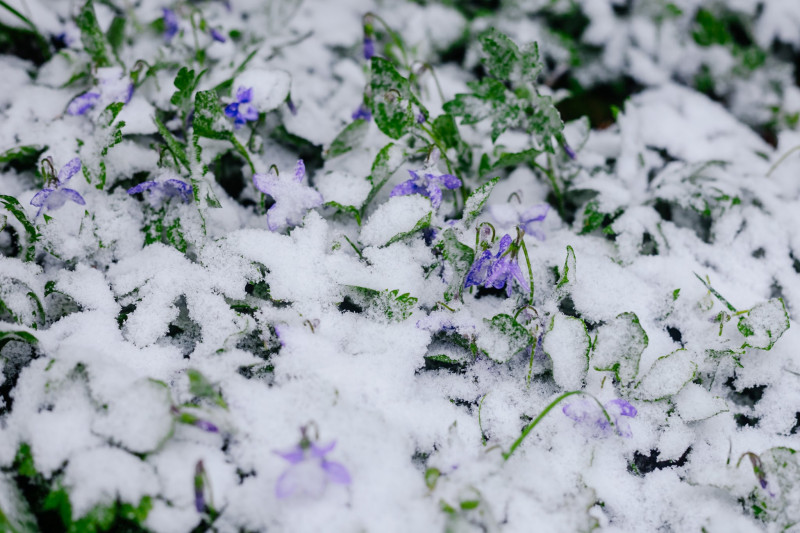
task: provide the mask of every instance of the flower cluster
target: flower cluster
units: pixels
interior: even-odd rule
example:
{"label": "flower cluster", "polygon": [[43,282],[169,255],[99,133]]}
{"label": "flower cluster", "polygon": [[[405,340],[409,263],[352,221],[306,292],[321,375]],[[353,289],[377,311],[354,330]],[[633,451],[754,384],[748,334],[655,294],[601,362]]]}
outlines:
{"label": "flower cluster", "polygon": [[297,162],[293,179],[281,178],[273,166],[267,174],[254,174],[253,179],[254,185],[259,191],[272,197],[276,202],[268,209],[267,220],[269,229],[273,231],[279,230],[288,225],[298,225],[308,210],[320,206],[323,202],[322,195],[313,188],[302,183],[305,173],[305,165],[301,158]]}
{"label": "flower cluster", "polygon": [[411,179],[403,182],[394,187],[390,194],[392,196],[416,194],[420,194],[431,199],[432,207],[437,208],[441,205],[443,193],[442,188],[451,190],[460,187],[462,183],[460,179],[455,176],[448,174],[435,174],[424,169],[422,170],[408,170]]}
{"label": "flower cluster", "polygon": [[629,423],[625,418],[634,418],[637,414],[637,409],[624,399],[613,399],[602,406],[594,399],[583,398],[567,404],[561,409],[565,415],[580,425],[592,431],[595,436],[605,436],[611,432],[612,421],[616,434],[628,438],[632,436],[632,432]]}

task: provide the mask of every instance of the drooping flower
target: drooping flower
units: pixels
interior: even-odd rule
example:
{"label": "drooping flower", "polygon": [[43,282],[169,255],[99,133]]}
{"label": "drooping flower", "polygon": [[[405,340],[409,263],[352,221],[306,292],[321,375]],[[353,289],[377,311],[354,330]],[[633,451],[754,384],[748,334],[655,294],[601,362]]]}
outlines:
{"label": "drooping flower", "polygon": [[166,42],[170,42],[178,32],[179,28],[179,23],[175,11],[167,8],[162,8],[164,25],[164,38]]}
{"label": "drooping flower", "polygon": [[248,103],[252,101],[253,92],[253,88],[238,87],[236,94],[236,100],[225,107],[224,111],[226,116],[234,119],[234,124],[236,129],[241,128],[248,121],[254,121],[258,119],[259,114],[256,108]]}
{"label": "drooping flower", "polygon": [[461,180],[455,176],[448,174],[433,174],[432,166],[425,169],[419,170],[407,170],[412,178],[394,187],[390,194],[392,197],[400,195],[420,194],[430,198],[433,207],[437,208],[441,205],[442,199],[442,187],[451,190],[461,186]]}
{"label": "drooping flower", "polygon": [[267,220],[269,229],[273,231],[279,230],[288,225],[294,226],[299,224],[308,210],[319,206],[324,202],[321,194],[313,188],[302,183],[305,175],[305,166],[302,158],[297,162],[293,178],[281,178],[273,166],[267,174],[254,174],[253,179],[255,187],[263,193],[272,196],[276,203],[268,209]]}
{"label": "drooping flower", "polygon": [[374,40],[369,36],[365,36],[363,40],[363,55],[365,60],[369,60],[373,57],[375,53],[374,44]]}
{"label": "drooping flower", "polygon": [[[498,243],[490,249],[484,250],[474,262],[465,279],[465,288],[482,285],[487,288],[501,289],[505,286],[507,295],[510,296],[512,291],[512,283],[514,279],[527,292],[531,289],[528,281],[523,274],[518,262],[519,242],[513,242],[510,234],[505,234]],[[521,236],[517,239],[521,240]]]}
{"label": "drooping flower", "polygon": [[183,202],[187,203],[191,201],[192,195],[192,186],[181,180],[172,178],[162,181],[145,181],[127,190],[127,193],[131,195],[141,193],[148,192],[147,198],[150,204],[155,207],[159,206],[165,201],[178,196]]}
{"label": "drooping flower", "polygon": [[351,115],[351,117],[354,121],[359,119],[367,121],[370,121],[372,117],[371,113],[367,107],[362,103]]}
{"label": "drooping flower", "polygon": [[[69,200],[80,205],[85,205],[85,200],[78,192],[73,189],[63,186],[81,169],[81,160],[76,157],[64,165],[60,170],[57,177],[53,175],[51,158],[46,159],[47,163],[43,165],[44,173],[47,186],[37,193],[31,200],[31,205],[39,208],[37,212],[36,217],[40,215],[44,209],[51,210],[55,210],[61,207]],[[46,187],[52,183],[53,187]]]}
{"label": "drooping flower", "polygon": [[566,143],[563,143],[563,148],[568,157],[573,160],[576,159],[576,154],[574,150]]}
{"label": "drooping flower", "polygon": [[210,28],[209,32],[213,40],[221,43],[225,43],[226,39],[222,33],[214,28]]}
{"label": "drooping flower", "polygon": [[628,438],[632,436],[632,432],[629,423],[625,418],[634,418],[637,414],[637,409],[624,399],[614,399],[604,404],[602,410],[597,401],[587,398],[582,398],[567,404],[562,408],[562,412],[568,417],[584,427],[591,430],[595,436],[607,436],[611,431],[611,424],[603,412],[604,408],[613,423],[614,430],[618,435]]}
{"label": "drooping flower", "polygon": [[115,102],[128,103],[132,97],[134,86],[120,67],[105,67],[97,70],[97,77],[98,83],[90,90],[74,98],[67,107],[67,115],[82,115],[99,104],[103,107]]}
{"label": "drooping flower", "polygon": [[290,463],[289,467],[281,474],[276,483],[275,492],[277,498],[283,499],[295,496],[303,496],[315,498],[320,497],[330,482],[345,485],[351,484],[351,478],[347,469],[340,463],[327,460],[326,456],[334,449],[336,442],[334,441],[322,446],[310,441],[306,434],[306,428],[301,428],[302,436],[300,443],[288,451],[275,453]]}
{"label": "drooping flower", "polygon": [[541,241],[544,241],[546,237],[540,227],[549,212],[550,208],[549,204],[537,204],[530,207],[526,208],[520,204],[507,203],[505,204],[493,204],[488,207],[488,212],[501,228],[510,228],[516,226],[521,227],[527,235],[531,235]]}

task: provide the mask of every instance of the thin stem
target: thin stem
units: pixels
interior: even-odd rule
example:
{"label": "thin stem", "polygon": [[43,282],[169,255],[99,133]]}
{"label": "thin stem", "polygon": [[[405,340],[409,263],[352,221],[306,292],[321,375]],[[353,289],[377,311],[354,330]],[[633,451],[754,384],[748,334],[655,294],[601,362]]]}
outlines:
{"label": "thin stem", "polygon": [[778,160],[778,161],[771,166],[766,175],[766,177],[770,177],[774,170],[781,164],[793,153],[800,150],[800,145],[794,147],[788,151],[782,156]]}
{"label": "thin stem", "polygon": [[394,31],[383,18],[372,12],[369,12],[363,16],[365,20],[370,17],[380,22],[400,50],[404,63],[404,67],[410,71],[411,69],[402,39],[397,32]]}
{"label": "thin stem", "polygon": [[552,172],[535,161],[531,161],[532,166],[542,171],[549,178],[553,192],[557,199],[558,205],[559,214],[563,217],[564,213],[564,205],[563,196],[557,182],[556,178]]}
{"label": "thin stem", "polygon": [[532,308],[534,301],[534,282],[531,265],[528,252],[523,237],[520,240],[521,245],[525,258],[527,266],[530,282],[530,305]]}

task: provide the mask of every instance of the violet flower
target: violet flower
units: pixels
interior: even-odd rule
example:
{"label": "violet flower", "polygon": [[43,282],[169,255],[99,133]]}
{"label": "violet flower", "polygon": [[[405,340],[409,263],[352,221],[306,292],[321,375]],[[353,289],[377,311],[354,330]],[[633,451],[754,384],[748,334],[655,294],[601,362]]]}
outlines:
{"label": "violet flower", "polygon": [[98,83],[90,90],[74,98],[68,106],[66,112],[70,115],[82,115],[99,104],[104,106],[116,102],[128,103],[132,97],[134,86],[120,67],[107,67],[98,69],[97,74]]}
{"label": "violet flower", "polygon": [[204,513],[207,508],[204,495],[204,484],[205,472],[204,465],[202,460],[198,460],[195,467],[194,482],[194,486],[195,508],[198,513]]}
{"label": "violet flower", "polygon": [[[586,428],[591,429],[595,436],[607,436],[611,431],[611,425],[595,399],[583,398],[569,403],[562,408],[562,412],[568,417]],[[615,431],[618,435],[629,438],[633,435],[628,421],[622,417],[632,418],[637,415],[637,409],[624,399],[614,399],[604,404],[603,408],[612,420]]]}
{"label": "violet flower", "polygon": [[175,11],[167,8],[162,8],[164,25],[164,40],[169,43],[179,31],[179,23]]}
{"label": "violet flower", "polygon": [[226,116],[234,119],[235,129],[239,129],[248,121],[254,121],[259,118],[259,114],[256,108],[248,103],[252,101],[253,88],[238,87],[236,94],[236,100],[225,107],[224,111]]}
{"label": "violet flower", "polygon": [[568,157],[573,160],[576,159],[576,154],[575,152],[568,144],[564,143],[563,148]]}
{"label": "violet flower", "polygon": [[394,187],[390,194],[392,197],[400,195],[420,194],[431,199],[432,206],[436,209],[441,205],[442,199],[442,187],[452,190],[461,186],[461,180],[455,176],[448,174],[435,174],[427,171],[427,169],[423,169],[418,171],[408,169],[411,179],[401,183]]}
{"label": "violet flower", "polygon": [[373,57],[375,53],[374,45],[374,41],[370,36],[365,36],[363,40],[363,55],[365,60],[369,60]]}
{"label": "violet flower", "polygon": [[[45,171],[46,185],[54,184],[54,187],[45,187],[40,191],[31,199],[30,204],[39,208],[37,212],[36,217],[40,215],[44,209],[51,210],[55,210],[61,207],[69,200],[80,205],[85,205],[85,200],[78,192],[73,189],[63,186],[81,169],[81,160],[76,157],[64,165],[60,170],[56,178],[53,174],[53,170]],[[52,169],[52,158],[47,158],[48,165],[43,167]]]}
{"label": "violet flower", "polygon": [[191,201],[192,195],[192,186],[181,180],[172,178],[160,182],[156,181],[145,181],[127,190],[127,193],[131,195],[141,193],[148,192],[148,201],[154,207],[160,206],[165,201],[178,196],[183,202],[187,203]]}
{"label": "violet flower", "polygon": [[225,43],[226,39],[222,33],[217,30],[213,28],[210,28],[209,32],[213,40],[221,43]]}
{"label": "violet flower", "polygon": [[254,174],[253,179],[254,185],[260,192],[270,195],[276,201],[268,210],[267,215],[268,228],[273,231],[279,230],[288,225],[294,226],[299,224],[308,210],[319,206],[324,202],[321,194],[313,188],[302,183],[305,173],[305,165],[301,158],[297,162],[293,179],[280,177],[273,166],[267,174]]}
{"label": "violet flower", "polygon": [[497,245],[491,249],[484,250],[474,262],[465,279],[464,288],[482,285],[487,288],[501,289],[505,286],[507,295],[511,296],[513,279],[528,293],[530,286],[521,269],[518,262],[519,242],[512,242],[511,235],[507,234],[502,237]]}
{"label": "violet flower", "polygon": [[345,485],[351,484],[351,478],[349,473],[343,465],[337,462],[327,460],[326,456],[335,448],[335,440],[324,446],[319,446],[308,439],[305,428],[302,428],[303,436],[299,444],[286,452],[274,452],[290,463],[289,467],[281,474],[276,483],[275,494],[278,499],[285,499],[296,495],[317,498],[321,496],[329,482]]}
{"label": "violet flower", "polygon": [[372,117],[371,113],[367,107],[362,103],[351,115],[351,117],[354,121],[359,119],[367,121],[370,121]]}
{"label": "violet flower", "polygon": [[530,235],[541,241],[546,239],[544,232],[540,228],[541,224],[544,220],[549,212],[550,208],[549,204],[537,204],[530,207],[526,208],[518,204],[507,203],[505,204],[493,204],[488,207],[488,212],[501,228],[509,228],[518,226],[524,230],[526,235]]}

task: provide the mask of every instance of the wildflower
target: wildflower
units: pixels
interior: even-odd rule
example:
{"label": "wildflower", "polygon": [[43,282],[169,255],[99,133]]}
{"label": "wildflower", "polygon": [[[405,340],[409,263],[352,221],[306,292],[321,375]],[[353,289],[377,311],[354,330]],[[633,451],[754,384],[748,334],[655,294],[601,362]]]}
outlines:
{"label": "wildflower", "polygon": [[155,207],[161,205],[164,201],[174,197],[180,197],[183,202],[187,203],[191,201],[192,195],[192,186],[181,180],[172,178],[161,182],[155,181],[146,181],[135,186],[127,190],[127,193],[131,195],[148,191],[148,200],[151,205]]}
{"label": "wildflower", "polygon": [[236,94],[236,101],[229,104],[224,111],[226,116],[234,119],[235,128],[238,129],[248,121],[254,121],[258,119],[259,114],[255,107],[251,105],[244,105],[252,101],[253,88],[238,87]]}
{"label": "wildflower", "polygon": [[575,152],[568,144],[564,143],[563,148],[568,157],[573,160],[577,157]]}
{"label": "wildflower", "polygon": [[584,398],[563,406],[562,411],[566,416],[585,427],[592,429],[596,436],[602,436],[609,433],[611,425],[603,410],[607,413],[612,420],[617,434],[624,437],[629,438],[632,434],[629,423],[623,417],[634,418],[637,413],[637,409],[624,399],[615,399],[608,402],[601,408],[596,400]]}
{"label": "wildflower", "polygon": [[162,8],[164,25],[164,40],[169,43],[177,33],[179,29],[179,25],[177,15],[173,10],[166,8]]}
{"label": "wildflower", "polygon": [[205,472],[204,465],[202,460],[198,460],[195,467],[194,484],[195,508],[199,514],[206,511],[206,505],[204,493],[204,484]]}
{"label": "wildflower", "polygon": [[293,101],[290,96],[286,99],[287,106],[292,115],[297,115],[297,109]]}
{"label": "wildflower", "polygon": [[420,170],[409,170],[410,179],[394,187],[390,194],[392,196],[416,194],[420,194],[430,198],[433,207],[437,208],[441,205],[442,197],[442,187],[452,190],[461,186],[461,180],[455,176],[448,174],[435,174],[430,172],[438,159],[438,149],[429,156],[429,161],[425,168]]}
{"label": "wildflower", "polygon": [[501,289],[505,286],[507,295],[510,296],[512,291],[512,282],[514,278],[520,286],[527,292],[531,289],[528,281],[524,276],[518,263],[518,254],[523,233],[520,231],[517,241],[513,243],[510,234],[504,235],[499,241],[496,252],[491,249],[484,250],[469,270],[465,279],[465,288],[482,285],[487,288]]}
{"label": "wildflower", "polygon": [[67,107],[67,115],[82,115],[99,104],[106,105],[116,102],[128,103],[131,99],[134,87],[128,78],[120,67],[107,67],[98,69],[97,78],[99,83],[92,89],[76,97]]}
{"label": "wildflower", "polygon": [[77,191],[63,186],[81,169],[81,160],[77,157],[71,160],[62,167],[59,172],[57,177],[55,177],[52,162],[52,158],[48,157],[43,164],[43,174],[45,175],[46,185],[54,184],[54,187],[45,187],[32,198],[30,204],[39,208],[37,212],[36,217],[40,215],[43,209],[54,210],[61,207],[69,200],[80,205],[85,205],[85,200]]}
{"label": "wildflower", "polygon": [[323,492],[329,482],[346,485],[351,484],[351,477],[346,468],[340,463],[327,460],[326,456],[335,448],[335,440],[324,446],[319,446],[308,438],[306,428],[301,428],[302,436],[300,443],[293,448],[285,452],[274,452],[290,463],[290,465],[277,480],[275,489],[276,497],[282,499],[297,495],[303,495],[318,498]]}
{"label": "wildflower", "polygon": [[373,57],[375,52],[374,47],[374,41],[370,36],[365,36],[363,40],[363,55],[365,60],[369,60]]}
{"label": "wildflower", "polygon": [[285,179],[280,177],[273,166],[267,174],[254,174],[253,179],[255,187],[260,191],[273,197],[275,204],[270,207],[267,213],[268,228],[273,231],[280,229],[288,225],[298,225],[308,210],[320,206],[323,202],[322,195],[314,189],[302,183],[305,173],[304,161],[300,158],[297,162],[293,179]]}
{"label": "wildflower", "polygon": [[352,114],[351,117],[353,120],[357,120],[362,119],[360,120],[370,121],[372,116],[368,108],[362,103]]}
{"label": "wildflower", "polygon": [[537,204],[524,209],[522,205],[507,203],[505,204],[494,204],[489,206],[488,210],[490,215],[493,217],[500,227],[507,228],[517,226],[521,227],[527,235],[531,235],[541,241],[545,240],[545,234],[539,228],[546,217],[550,209],[549,204]]}

